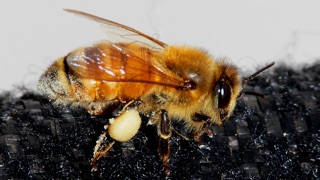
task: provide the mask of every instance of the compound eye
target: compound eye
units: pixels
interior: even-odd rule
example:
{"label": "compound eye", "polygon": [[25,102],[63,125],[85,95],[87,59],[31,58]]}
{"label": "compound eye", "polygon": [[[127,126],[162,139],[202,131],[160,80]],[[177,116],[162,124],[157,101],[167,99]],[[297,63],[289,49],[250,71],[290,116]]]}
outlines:
{"label": "compound eye", "polygon": [[217,82],[216,89],[216,93],[218,96],[218,108],[222,108],[222,109],[226,108],[229,104],[231,97],[231,88],[229,84],[225,82],[219,82],[218,84]]}

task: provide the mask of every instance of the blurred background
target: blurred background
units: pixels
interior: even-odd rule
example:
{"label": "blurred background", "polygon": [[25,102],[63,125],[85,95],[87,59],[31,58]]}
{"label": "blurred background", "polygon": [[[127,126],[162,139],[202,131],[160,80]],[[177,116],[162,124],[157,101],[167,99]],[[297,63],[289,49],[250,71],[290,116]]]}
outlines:
{"label": "blurred background", "polygon": [[192,0],[188,1],[182,0],[145,0],[127,1],[123,0],[113,1],[84,1],[58,0],[54,1],[44,0],[34,0],[24,1],[13,0],[1,2],[0,11],[0,49],[1,53],[0,78],[0,91],[9,90],[18,86],[23,86],[34,89],[39,77],[54,60],[80,46],[86,45],[105,38],[102,32],[97,24],[64,12],[62,8],[76,9],[127,25],[169,44],[186,44],[206,49],[216,58],[226,58],[231,62],[238,65],[244,73],[253,72],[256,68],[272,61],[284,63],[296,68],[312,63],[320,57],[320,2],[315,0],[305,1],[292,0],[288,1],[278,1],[274,0],[262,1],[244,0],[240,1],[232,0],[224,1],[204,0],[200,1]]}

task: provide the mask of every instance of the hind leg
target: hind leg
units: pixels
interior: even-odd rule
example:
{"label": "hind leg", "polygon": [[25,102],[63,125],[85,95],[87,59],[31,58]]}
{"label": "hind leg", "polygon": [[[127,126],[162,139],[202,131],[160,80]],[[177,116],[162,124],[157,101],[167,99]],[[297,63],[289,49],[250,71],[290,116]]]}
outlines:
{"label": "hind leg", "polygon": [[101,135],[100,136],[96,143],[96,145],[94,149],[93,158],[92,156],[91,161],[92,171],[97,171],[98,169],[97,165],[97,161],[109,151],[115,142],[113,139],[111,142],[107,142],[108,140],[107,136],[108,134],[107,129],[106,127],[106,131]]}
{"label": "hind leg", "polygon": [[97,161],[109,151],[115,142],[115,141],[122,142],[126,142],[133,138],[134,136],[138,131],[140,127],[141,123],[141,119],[139,115],[139,112],[134,108],[137,104],[135,103],[138,102],[134,100],[125,105],[124,107],[116,118],[111,118],[109,121],[110,124],[105,126],[105,130],[103,134],[101,134],[95,146],[93,156],[91,160],[92,170],[95,171],[97,170]]}

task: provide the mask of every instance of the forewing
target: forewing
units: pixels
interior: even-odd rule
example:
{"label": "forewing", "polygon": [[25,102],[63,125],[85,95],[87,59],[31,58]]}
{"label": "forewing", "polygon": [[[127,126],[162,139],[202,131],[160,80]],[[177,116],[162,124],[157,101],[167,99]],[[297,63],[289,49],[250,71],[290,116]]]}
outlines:
{"label": "forewing", "polygon": [[147,47],[152,50],[157,51],[159,51],[163,49],[166,45],[166,44],[158,40],[143,33],[132,28],[112,21],[80,11],[68,9],[65,9],[66,11],[80,16],[97,22],[100,23],[103,30],[107,36],[108,40],[111,42],[116,43],[120,42],[129,43],[136,43],[142,46]]}
{"label": "forewing", "polygon": [[148,83],[155,84],[177,88],[182,88],[184,83],[183,79],[175,75],[162,64],[157,61],[152,60],[152,58],[146,59],[139,57],[128,48],[119,44],[110,43],[106,44],[96,44],[92,46],[77,50],[71,53],[67,57],[67,63],[70,68],[82,77],[101,81],[116,82]]}

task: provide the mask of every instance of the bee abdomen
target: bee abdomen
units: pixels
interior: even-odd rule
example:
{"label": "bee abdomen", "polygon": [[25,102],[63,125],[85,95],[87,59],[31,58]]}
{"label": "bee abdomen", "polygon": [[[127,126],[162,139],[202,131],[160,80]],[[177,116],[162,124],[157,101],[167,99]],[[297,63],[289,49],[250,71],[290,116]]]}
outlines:
{"label": "bee abdomen", "polygon": [[45,72],[40,78],[39,82],[37,86],[38,90],[44,95],[51,99],[56,100],[58,100],[62,98],[67,98],[66,100],[70,99],[71,100],[73,99],[70,87],[71,85],[70,74],[70,70],[66,62],[66,57],[63,57],[54,62]]}

